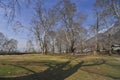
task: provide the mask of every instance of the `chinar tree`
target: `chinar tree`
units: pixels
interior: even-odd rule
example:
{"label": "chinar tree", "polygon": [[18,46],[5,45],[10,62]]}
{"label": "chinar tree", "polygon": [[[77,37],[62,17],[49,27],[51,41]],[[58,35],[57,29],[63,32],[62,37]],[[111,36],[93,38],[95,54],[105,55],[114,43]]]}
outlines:
{"label": "chinar tree", "polygon": [[34,36],[35,36],[37,42],[39,43],[40,49],[42,53],[47,54],[48,50],[48,44],[47,46],[48,40],[48,34],[50,30],[51,32],[51,28],[54,27],[57,21],[57,17],[56,17],[54,9],[50,8],[50,9],[44,7],[44,1],[42,1],[38,0],[36,4],[35,11],[35,16],[34,20],[31,21],[35,24],[34,25],[32,28],[32,32],[34,32]]}
{"label": "chinar tree", "polygon": [[[61,26],[63,26],[65,31],[65,34],[67,42],[66,43],[68,44],[68,48],[67,48],[69,53],[74,53],[76,49],[76,48],[77,34],[78,36],[75,24],[77,19],[77,14],[82,14],[83,13],[78,13],[77,10],[76,4],[74,2],[73,4],[71,0],[62,0],[57,4],[56,8],[60,16],[61,24],[62,22]],[[80,21],[79,23],[81,23]]]}

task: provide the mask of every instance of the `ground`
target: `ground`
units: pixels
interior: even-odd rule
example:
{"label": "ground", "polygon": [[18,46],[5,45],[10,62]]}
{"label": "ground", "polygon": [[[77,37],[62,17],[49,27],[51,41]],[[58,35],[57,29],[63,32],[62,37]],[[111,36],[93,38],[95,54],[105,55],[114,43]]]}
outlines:
{"label": "ground", "polygon": [[50,55],[32,54],[25,54],[23,55],[0,55],[0,80],[120,80],[120,56],[82,56],[76,55],[78,56],[66,55]]}

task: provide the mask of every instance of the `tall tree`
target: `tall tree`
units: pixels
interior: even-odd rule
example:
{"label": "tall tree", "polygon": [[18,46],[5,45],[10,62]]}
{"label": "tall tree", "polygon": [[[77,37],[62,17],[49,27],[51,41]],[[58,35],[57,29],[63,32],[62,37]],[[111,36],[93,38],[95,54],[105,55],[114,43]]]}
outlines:
{"label": "tall tree", "polygon": [[76,15],[77,11],[76,4],[71,2],[71,0],[62,0],[62,1],[58,3],[60,4],[56,7],[59,12],[62,22],[62,26],[64,26],[66,39],[68,44],[68,52],[73,53],[75,52],[76,46],[75,48],[76,38],[76,28],[74,24],[76,20]]}
{"label": "tall tree", "polygon": [[55,14],[55,11],[52,9],[48,9],[44,7],[44,4],[40,4],[43,2],[39,1],[41,2],[38,1],[35,9],[37,19],[36,17],[35,19],[34,22],[35,20],[35,25],[34,29],[35,35],[40,45],[42,53],[45,53],[46,54],[48,50],[47,49],[47,39],[48,33],[52,27],[54,27],[56,23],[57,18]]}

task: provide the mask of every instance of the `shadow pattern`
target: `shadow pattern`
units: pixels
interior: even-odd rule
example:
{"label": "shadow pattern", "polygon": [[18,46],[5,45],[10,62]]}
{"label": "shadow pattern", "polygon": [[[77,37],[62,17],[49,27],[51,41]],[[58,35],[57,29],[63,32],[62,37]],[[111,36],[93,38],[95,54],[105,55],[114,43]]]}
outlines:
{"label": "shadow pattern", "polygon": [[58,64],[55,66],[54,67],[49,65],[49,64],[47,65],[51,67],[46,70],[42,72],[38,73],[34,72],[33,71],[28,69],[24,67],[18,66],[16,67],[20,67],[32,72],[34,73],[33,74],[25,76],[18,77],[12,78],[0,78],[0,80],[63,80],[77,71],[81,66],[84,62],[83,61],[79,63],[73,67],[70,68],[66,70],[62,69],[70,63],[70,61],[60,64]]}
{"label": "shadow pattern", "polygon": [[98,74],[102,76],[109,77],[113,79],[114,80],[120,80],[120,78],[115,77],[108,75],[106,75],[98,73],[92,72],[87,70],[79,69],[82,67],[87,66],[93,66],[105,64],[107,62],[104,60],[97,60],[92,63],[90,64],[85,64],[85,62],[83,61],[80,62],[74,66],[71,66],[67,69],[62,69],[69,65],[71,61],[66,62],[64,63],[56,64],[55,66],[51,66],[51,64],[45,64],[50,67],[49,68],[42,72],[36,73],[36,72],[29,69],[25,67],[16,65],[12,65],[14,66],[22,68],[33,73],[34,74],[24,76],[16,77],[1,78],[0,79],[1,80],[63,80],[68,77],[74,73],[78,70],[80,70],[78,69],[85,71],[89,73]]}

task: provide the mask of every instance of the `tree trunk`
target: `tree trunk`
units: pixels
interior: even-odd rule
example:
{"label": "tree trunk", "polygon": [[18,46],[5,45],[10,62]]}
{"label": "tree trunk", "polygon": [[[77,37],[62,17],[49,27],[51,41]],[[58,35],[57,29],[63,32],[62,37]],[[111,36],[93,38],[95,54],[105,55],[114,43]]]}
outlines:
{"label": "tree trunk", "polygon": [[81,47],[80,45],[81,49],[81,53],[83,53],[83,45],[81,41]]}
{"label": "tree trunk", "polygon": [[69,48],[69,53],[73,53],[75,56],[75,50],[74,45],[74,41],[71,41],[71,44]]}
{"label": "tree trunk", "polygon": [[52,53],[55,53],[54,48],[54,41],[53,39],[52,49]]}
{"label": "tree trunk", "polygon": [[60,44],[60,50],[59,48],[60,55],[62,50],[61,51],[61,46]]}
{"label": "tree trunk", "polygon": [[111,46],[112,44],[111,39],[111,35],[109,33],[108,37],[109,41],[108,39],[109,43],[109,56],[113,55],[112,54],[112,53],[111,49],[112,51]]}
{"label": "tree trunk", "polygon": [[96,16],[97,16],[96,18],[97,20],[96,26],[96,30],[95,34],[96,32],[95,39],[95,47],[94,54],[92,55],[97,55],[98,53],[98,33],[99,29],[98,31],[99,27],[99,14],[100,13],[96,12]]}
{"label": "tree trunk", "polygon": [[43,54],[47,54],[47,46],[46,35],[46,31],[44,31],[44,37],[43,48],[43,52],[42,50]]}

